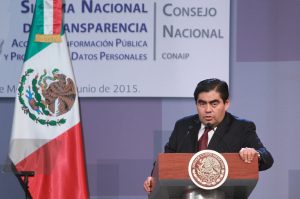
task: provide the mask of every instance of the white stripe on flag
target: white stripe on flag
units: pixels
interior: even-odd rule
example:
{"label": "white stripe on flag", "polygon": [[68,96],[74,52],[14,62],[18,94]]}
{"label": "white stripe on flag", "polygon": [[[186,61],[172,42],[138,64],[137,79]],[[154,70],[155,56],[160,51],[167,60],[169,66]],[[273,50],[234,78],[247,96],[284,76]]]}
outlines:
{"label": "white stripe on flag", "polygon": [[44,0],[44,34],[53,34],[53,12],[54,14],[53,7],[53,0]]}

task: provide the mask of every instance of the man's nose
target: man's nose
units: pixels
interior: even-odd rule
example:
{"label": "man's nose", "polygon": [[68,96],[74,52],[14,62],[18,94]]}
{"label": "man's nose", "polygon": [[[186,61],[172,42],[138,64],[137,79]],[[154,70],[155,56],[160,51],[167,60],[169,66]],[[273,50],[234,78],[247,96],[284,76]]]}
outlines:
{"label": "man's nose", "polygon": [[207,104],[205,110],[207,112],[211,112],[212,110],[212,108],[210,104]]}

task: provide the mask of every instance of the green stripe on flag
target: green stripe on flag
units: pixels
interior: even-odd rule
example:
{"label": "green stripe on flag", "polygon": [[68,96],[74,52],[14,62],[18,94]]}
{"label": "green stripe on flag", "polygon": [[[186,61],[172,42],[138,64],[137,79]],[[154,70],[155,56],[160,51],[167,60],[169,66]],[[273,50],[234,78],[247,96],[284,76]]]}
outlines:
{"label": "green stripe on flag", "polygon": [[24,62],[31,58],[32,57],[43,49],[47,47],[51,43],[35,42],[35,35],[38,33],[43,34],[43,26],[44,22],[43,15],[43,9],[44,5],[43,4],[43,0],[36,0],[36,3],[33,17],[31,26],[30,31],[28,42],[28,46],[27,46],[25,55]]}
{"label": "green stripe on flag", "polygon": [[[35,39],[36,34],[43,34],[44,32],[43,25],[44,27],[44,0],[36,0],[36,4],[33,17],[28,40],[28,45],[26,49],[24,61],[25,62],[32,57],[45,48],[51,44],[50,42],[36,42]],[[61,35],[65,34],[64,33],[63,22],[62,24],[62,28]]]}

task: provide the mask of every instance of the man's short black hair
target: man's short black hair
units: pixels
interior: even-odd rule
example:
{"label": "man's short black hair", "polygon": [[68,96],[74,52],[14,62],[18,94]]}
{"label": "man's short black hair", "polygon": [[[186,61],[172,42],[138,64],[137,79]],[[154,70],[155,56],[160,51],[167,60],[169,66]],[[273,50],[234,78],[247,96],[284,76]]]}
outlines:
{"label": "man's short black hair", "polygon": [[219,93],[224,103],[229,97],[229,91],[228,86],[226,82],[215,78],[210,78],[212,79],[207,79],[202,81],[198,83],[196,88],[194,92],[194,98],[196,103],[197,103],[197,99],[199,94],[203,92],[208,92],[214,90]]}

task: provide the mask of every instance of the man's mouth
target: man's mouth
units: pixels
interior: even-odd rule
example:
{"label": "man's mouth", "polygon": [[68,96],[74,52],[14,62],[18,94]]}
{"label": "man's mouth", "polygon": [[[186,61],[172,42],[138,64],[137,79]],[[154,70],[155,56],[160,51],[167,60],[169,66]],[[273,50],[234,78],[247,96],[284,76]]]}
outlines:
{"label": "man's mouth", "polygon": [[214,118],[211,116],[206,116],[204,117],[206,121],[210,121]]}

